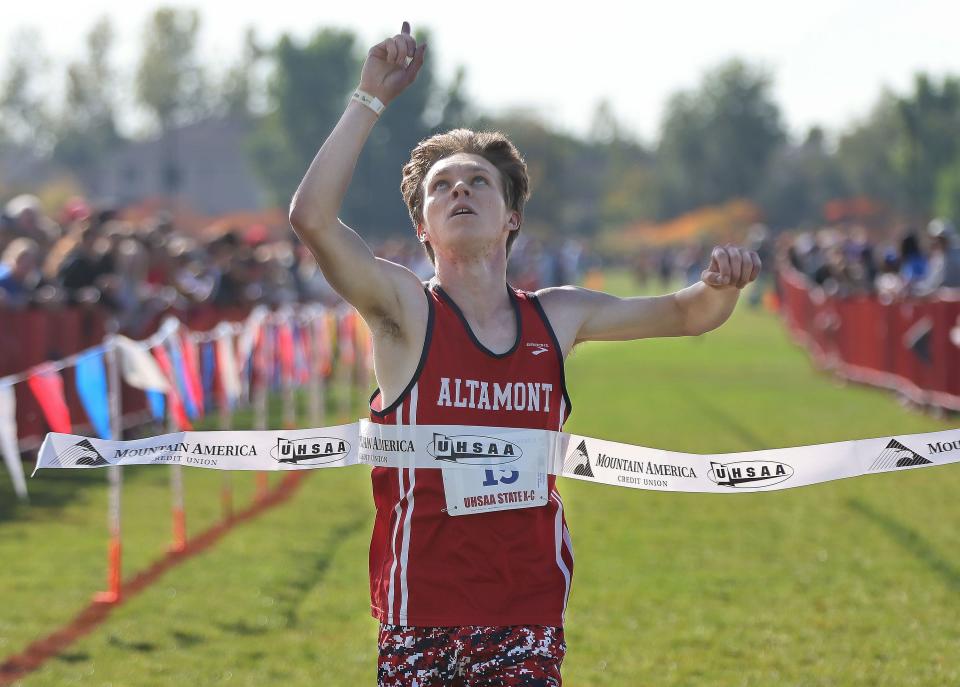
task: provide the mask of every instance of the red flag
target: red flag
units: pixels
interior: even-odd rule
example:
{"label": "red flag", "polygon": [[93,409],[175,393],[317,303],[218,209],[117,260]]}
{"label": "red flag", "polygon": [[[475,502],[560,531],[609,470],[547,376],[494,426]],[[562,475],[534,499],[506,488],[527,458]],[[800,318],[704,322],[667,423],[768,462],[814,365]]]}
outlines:
{"label": "red flag", "polygon": [[282,373],[284,380],[289,382],[293,380],[294,376],[294,365],[295,359],[293,333],[289,323],[283,321],[278,328],[277,337],[278,351],[278,355]]}
{"label": "red flag", "polygon": [[171,362],[162,344],[160,344],[151,349],[160,367],[168,379],[169,384],[168,395],[168,400],[170,411],[179,430],[191,430],[192,426],[188,418],[182,401],[177,390],[177,387]]}
{"label": "red flag", "polygon": [[309,382],[310,374],[309,362],[312,355],[310,331],[308,327],[302,326],[299,331],[298,344],[300,348],[300,355],[298,359],[297,372],[297,380],[299,384],[303,385]]}
{"label": "red flag", "polygon": [[339,344],[338,338],[340,333],[338,316],[334,312],[328,311],[326,320],[327,328],[327,341],[329,345],[329,370],[328,375],[332,374],[335,352]]}
{"label": "red flag", "polygon": [[200,375],[198,345],[190,338],[188,333],[184,333],[181,338],[181,353],[184,364],[187,388],[187,392],[192,398],[199,417],[204,416],[204,407],[202,382]]}
{"label": "red flag", "polygon": [[221,359],[222,355],[217,341],[213,342],[214,364],[215,371],[213,379],[213,386],[214,398],[216,399],[218,407],[227,407],[227,401],[223,387],[220,371],[223,364]]}
{"label": "red flag", "polygon": [[54,432],[68,433],[72,431],[69,413],[64,396],[63,382],[60,373],[49,363],[45,363],[34,368],[28,379],[28,385],[40,404],[48,425]]}

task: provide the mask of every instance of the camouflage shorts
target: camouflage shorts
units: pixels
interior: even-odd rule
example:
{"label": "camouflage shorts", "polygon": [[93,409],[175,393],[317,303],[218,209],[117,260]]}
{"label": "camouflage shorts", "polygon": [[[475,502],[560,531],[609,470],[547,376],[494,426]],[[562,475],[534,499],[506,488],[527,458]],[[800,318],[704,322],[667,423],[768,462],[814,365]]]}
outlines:
{"label": "camouflage shorts", "polygon": [[543,626],[517,626],[411,627],[381,624],[379,635],[378,687],[436,687],[452,685],[463,687],[521,686],[526,687],[559,687],[561,683],[560,667],[566,650],[562,628]]}

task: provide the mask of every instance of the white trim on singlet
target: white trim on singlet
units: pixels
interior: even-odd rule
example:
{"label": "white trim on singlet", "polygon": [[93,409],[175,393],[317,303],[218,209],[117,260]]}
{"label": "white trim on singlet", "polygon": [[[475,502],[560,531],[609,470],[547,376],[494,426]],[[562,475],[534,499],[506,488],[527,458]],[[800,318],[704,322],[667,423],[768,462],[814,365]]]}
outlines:
{"label": "white trim on singlet", "polygon": [[[568,529],[564,523],[563,530],[563,540],[566,545],[568,554],[571,559],[571,564],[575,566],[575,561],[571,538]],[[564,614],[569,599],[570,587],[568,584],[565,596],[564,603]]]}
{"label": "white trim on singlet", "polygon": [[[398,624],[407,625],[408,589],[407,575],[410,543],[412,513],[414,508],[415,467],[411,467],[408,472],[409,482],[409,488],[407,494],[407,509],[404,521],[400,560],[400,579],[401,599],[399,611]],[[415,384],[409,392],[409,419],[408,426],[413,427],[417,424],[416,420],[418,393],[418,384]]]}
{"label": "white trim on singlet", "polygon": [[[391,564],[388,588],[388,610],[387,614],[388,622],[395,623],[393,610],[394,606],[394,582],[398,561],[396,553],[396,541],[400,523],[403,513],[403,509],[402,505],[404,497],[403,469],[397,469],[398,481],[398,500],[394,508],[396,516],[393,532],[391,536],[391,551],[393,560]],[[395,411],[396,415],[396,424],[402,427],[402,415],[404,404],[401,402],[397,407]]]}
{"label": "white trim on singlet", "polygon": [[[561,618],[564,619],[571,586],[571,572],[562,558],[563,546],[566,545],[572,562],[573,558],[572,543],[567,529],[563,521],[563,503],[558,492],[554,490],[550,496],[557,505],[558,509],[555,518],[555,549],[556,561],[565,581],[565,588]],[[564,417],[566,409],[566,399],[561,395],[557,433],[561,432],[564,421]]]}
{"label": "white trim on singlet", "polygon": [[563,505],[557,493],[553,492],[549,497],[557,504],[557,511],[555,517],[555,538],[556,560],[558,566],[565,580],[565,587],[563,605],[561,619],[564,620],[567,602],[570,590],[571,576],[569,569],[563,560],[562,555],[563,545],[570,540],[563,525]]}

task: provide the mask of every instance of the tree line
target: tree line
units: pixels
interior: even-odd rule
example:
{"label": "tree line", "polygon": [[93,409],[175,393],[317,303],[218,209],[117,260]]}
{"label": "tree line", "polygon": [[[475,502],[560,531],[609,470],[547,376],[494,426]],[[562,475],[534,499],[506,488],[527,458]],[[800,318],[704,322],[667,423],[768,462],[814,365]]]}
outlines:
{"label": "tree line", "polygon": [[[581,137],[561,132],[534,116],[520,111],[492,116],[470,101],[465,92],[466,72],[462,67],[448,84],[441,82],[432,68],[436,55],[424,67],[414,86],[385,111],[360,159],[342,215],[374,235],[386,235],[406,226],[406,213],[399,192],[400,169],[416,142],[435,132],[460,126],[500,129],[512,137],[529,162],[534,192],[524,224],[535,232],[592,235],[639,221],[662,221],[694,209],[740,198],[752,200],[775,229],[822,223],[825,204],[834,199],[868,197],[906,221],[923,221],[935,214],[960,219],[960,78],[917,74],[911,89],[904,93],[882,92],[871,111],[838,133],[813,127],[799,140],[792,139],[773,95],[773,76],[763,68],[734,58],[705,73],[696,88],[675,93],[667,103],[655,141],[643,142],[627,134],[607,103],[598,103],[590,131]],[[37,87],[46,64],[37,35],[25,31],[11,44],[0,90],[0,147],[29,148],[70,170],[80,179],[96,172],[97,161],[126,141],[117,123],[128,92],[151,124],[144,137],[213,116],[239,118],[250,124],[246,152],[275,204],[285,205],[321,143],[337,121],[358,78],[366,47],[349,29],[321,28],[303,42],[285,34],[270,45],[259,41],[253,29],[247,30],[239,59],[216,74],[197,57],[200,16],[195,10],[162,8],[153,12],[144,28],[141,54],[128,86],[111,59],[117,36],[108,17],[97,21],[87,33],[84,56],[66,67],[62,102],[52,104]]]}

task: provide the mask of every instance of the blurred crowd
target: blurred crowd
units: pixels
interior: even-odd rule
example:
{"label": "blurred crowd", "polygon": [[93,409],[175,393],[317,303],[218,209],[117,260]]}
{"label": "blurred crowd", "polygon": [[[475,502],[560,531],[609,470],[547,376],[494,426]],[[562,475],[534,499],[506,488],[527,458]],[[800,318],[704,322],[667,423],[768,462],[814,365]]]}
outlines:
{"label": "blurred crowd", "polygon": [[[198,304],[221,306],[280,305],[299,302],[339,303],[309,252],[290,230],[272,233],[264,226],[240,227],[188,233],[181,230],[163,212],[137,224],[126,220],[113,208],[93,208],[80,198],[71,199],[55,217],[45,214],[36,196],[20,195],[7,202],[0,217],[0,309],[72,304],[99,304],[111,310],[122,332],[142,335],[161,311],[184,310]],[[747,234],[746,246],[758,252],[764,265],[759,287],[752,290],[750,301],[755,304],[774,276],[775,253],[782,250],[793,267],[829,293],[839,295],[876,294],[884,298],[928,295],[941,288],[960,288],[960,233],[947,219],[935,219],[924,230],[908,229],[882,238],[857,225],[779,236],[776,240],[764,225],[754,225]],[[545,242],[522,233],[514,244],[507,272],[511,284],[523,289],[578,283],[595,260],[581,241],[570,238]],[[643,284],[657,279],[665,290],[679,282],[693,284],[709,262],[712,243],[696,242],[645,251],[633,264],[635,277]],[[389,239],[373,247],[378,256],[407,266],[424,281],[433,275],[433,267],[415,240]]]}
{"label": "blurred crowd", "polygon": [[[290,231],[279,233],[280,239],[272,238],[264,226],[242,227],[190,234],[179,230],[169,216],[160,214],[143,223],[128,222],[116,209],[90,207],[82,198],[71,199],[55,218],[44,213],[36,196],[20,195],[5,203],[0,221],[0,309],[71,304],[99,304],[113,311],[121,331],[141,335],[161,311],[184,310],[197,303],[219,306],[276,305],[299,302],[338,303],[338,297],[325,280],[309,252]],[[552,248],[522,234],[514,245],[510,263],[510,280],[521,289],[574,282],[579,279],[584,246],[570,239]],[[425,281],[433,274],[433,268],[421,247],[415,240],[387,240],[374,247],[379,256],[407,266]]]}
{"label": "blurred crowd", "polygon": [[[645,251],[633,261],[633,272],[641,286],[656,281],[660,291],[666,291],[679,283],[688,286],[700,281],[703,272],[711,262],[711,250],[720,243],[716,241],[698,240],[682,245],[669,245]],[[748,230],[742,246],[757,253],[762,263],[762,268],[756,284],[749,292],[749,304],[758,305],[763,294],[772,283],[775,270],[775,244],[772,232],[764,224],[754,224]]]}
{"label": "blurred crowd", "polygon": [[960,288],[960,235],[952,223],[945,219],[934,219],[922,230],[908,228],[881,240],[861,226],[841,228],[826,228],[797,235],[787,249],[787,256],[791,264],[812,282],[820,286],[829,294],[842,295],[875,294],[884,299],[908,296],[928,296],[939,288]]}
{"label": "blurred crowd", "polygon": [[229,306],[263,303],[273,305],[303,301],[333,301],[335,297],[310,256],[291,233],[282,241],[271,240],[264,226],[223,230],[200,237],[179,231],[169,217],[162,214],[138,225],[124,220],[115,209],[94,209],[80,199],[71,200],[56,219],[44,214],[36,197],[23,194],[6,203],[0,222],[0,308],[19,308],[33,305],[100,304],[112,310],[122,331],[137,333],[150,324],[158,312],[184,309],[196,303]]}
{"label": "blurred crowd", "polygon": [[[192,234],[179,230],[163,212],[139,224],[126,221],[115,208],[93,208],[80,198],[71,199],[54,218],[44,213],[36,196],[20,195],[7,202],[0,217],[0,308],[72,304],[99,304],[112,310],[122,331],[142,334],[160,312],[186,309],[195,304],[222,306],[279,305],[300,302],[339,303],[339,298],[326,281],[309,252],[290,230],[272,233],[262,226],[224,228]],[[770,230],[757,224],[748,231],[745,245],[758,252],[764,265],[759,287],[752,289],[750,300],[755,305],[774,277],[775,254],[782,250],[793,267],[829,293],[838,295],[875,294],[885,297],[928,295],[943,287],[960,288],[960,234],[948,220],[935,219],[924,230],[908,229],[882,239],[859,226],[825,228],[812,232],[779,235],[776,247]],[[595,261],[583,242],[571,238],[548,243],[522,233],[513,245],[507,276],[512,285],[528,290],[578,282]],[[712,243],[694,243],[648,250],[632,263],[640,285],[656,279],[666,290],[678,282],[693,284],[709,262]],[[432,276],[433,268],[417,241],[391,238],[373,247],[379,256],[407,266],[424,281]]]}
{"label": "blurred crowd", "polygon": [[595,266],[596,258],[588,252],[585,244],[580,240],[569,238],[547,243],[537,238],[521,233],[512,246],[508,264],[508,282],[519,289],[532,290],[553,286],[579,283],[585,270]]}

